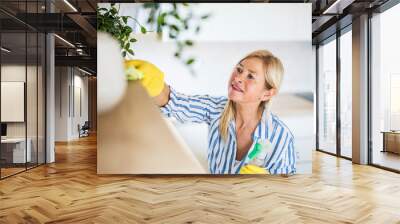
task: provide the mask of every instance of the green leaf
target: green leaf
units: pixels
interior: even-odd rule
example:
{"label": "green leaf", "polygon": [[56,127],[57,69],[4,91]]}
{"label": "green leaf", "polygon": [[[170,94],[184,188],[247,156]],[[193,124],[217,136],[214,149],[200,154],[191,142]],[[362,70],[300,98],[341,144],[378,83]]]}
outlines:
{"label": "green leaf", "polygon": [[147,31],[146,28],[143,26],[141,26],[141,31],[144,35]]}
{"label": "green leaf", "polygon": [[177,12],[173,12],[172,16],[173,15],[177,20],[180,20],[181,19],[178,13]]}
{"label": "green leaf", "polygon": [[127,26],[124,28],[124,34],[128,37],[132,31],[133,31],[131,27]]}
{"label": "green leaf", "polygon": [[157,24],[161,26],[165,25],[165,18],[167,14],[165,11],[164,13],[160,14],[157,19]]}
{"label": "green leaf", "polygon": [[127,16],[122,16],[122,19],[125,24],[127,24],[128,18]]}
{"label": "green leaf", "polygon": [[[134,38],[130,38],[130,35],[133,31],[131,27],[127,25],[129,20],[130,16],[122,16],[118,15],[118,10],[113,3],[111,9],[102,8],[98,8],[97,17],[98,15],[97,24],[98,30],[104,31],[110,33],[114,38],[118,40],[119,43],[122,50],[121,51],[122,56],[125,57],[129,54],[134,55],[134,53],[131,47],[131,43],[138,41]],[[147,32],[146,28],[143,27],[137,22],[141,27],[141,32]],[[100,13],[100,11],[105,13]]]}
{"label": "green leaf", "polygon": [[179,28],[175,25],[174,24],[170,25],[170,27],[171,29],[179,32]]}
{"label": "green leaf", "polygon": [[145,8],[155,8],[156,7],[156,3],[152,3],[146,2],[148,3],[144,3],[143,6]]}
{"label": "green leaf", "polygon": [[208,14],[204,15],[200,18],[204,20],[205,19],[209,18],[211,14]]}
{"label": "green leaf", "polygon": [[162,33],[162,26],[161,25],[157,25],[156,33],[157,32],[158,33]]}
{"label": "green leaf", "polygon": [[192,46],[193,45],[193,41],[189,40],[186,40],[185,43],[187,46]]}
{"label": "green leaf", "polygon": [[186,63],[188,65],[190,65],[194,63],[195,61],[195,59],[193,58],[191,58],[187,60]]}
{"label": "green leaf", "polygon": [[112,8],[110,12],[111,12],[112,15],[116,15],[117,13],[117,9],[116,8]]}
{"label": "green leaf", "polygon": [[169,38],[174,39],[178,38],[177,37],[177,36],[171,33],[169,33]]}

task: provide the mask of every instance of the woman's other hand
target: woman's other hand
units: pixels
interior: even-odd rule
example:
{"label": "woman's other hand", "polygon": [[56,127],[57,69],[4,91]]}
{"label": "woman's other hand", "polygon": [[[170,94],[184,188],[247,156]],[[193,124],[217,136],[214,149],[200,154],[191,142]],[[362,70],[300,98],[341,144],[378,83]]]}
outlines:
{"label": "woman's other hand", "polygon": [[239,174],[269,174],[269,173],[265,168],[254,165],[252,165],[248,164],[250,165],[246,165],[241,168]]}

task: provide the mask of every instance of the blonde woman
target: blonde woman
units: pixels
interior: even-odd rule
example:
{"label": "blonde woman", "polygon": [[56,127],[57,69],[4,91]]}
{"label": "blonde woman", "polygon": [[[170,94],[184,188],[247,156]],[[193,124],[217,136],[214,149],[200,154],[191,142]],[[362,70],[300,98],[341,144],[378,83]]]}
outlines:
{"label": "blonde woman", "polygon": [[[289,175],[296,173],[296,159],[294,147],[294,137],[288,128],[277,116],[270,112],[271,103],[273,98],[278,92],[281,85],[284,70],[281,61],[267,50],[258,50],[249,54],[237,63],[233,70],[228,83],[228,97],[214,97],[207,95],[186,95],[178,92],[163,82],[164,74],[154,65],[148,62],[140,60],[127,61],[126,66],[135,66],[144,76],[141,82],[148,92],[154,98],[156,103],[167,117],[174,117],[181,122],[205,122],[209,125],[208,144],[208,162],[210,174],[264,173]],[[271,147],[259,167],[248,166],[247,155],[257,142],[265,142]]]}

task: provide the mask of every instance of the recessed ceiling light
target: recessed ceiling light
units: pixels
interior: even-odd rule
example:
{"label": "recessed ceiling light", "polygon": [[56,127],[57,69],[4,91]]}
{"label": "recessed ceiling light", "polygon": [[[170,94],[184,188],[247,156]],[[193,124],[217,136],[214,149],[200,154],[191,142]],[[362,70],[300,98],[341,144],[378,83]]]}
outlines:
{"label": "recessed ceiling light", "polygon": [[7,53],[10,53],[12,51],[4,47],[1,47],[1,51],[3,51]]}
{"label": "recessed ceiling light", "polygon": [[327,9],[326,8],[322,14],[326,15],[329,14],[334,14],[339,15],[337,14],[342,14],[344,9],[351,5],[356,0],[335,0]]}
{"label": "recessed ceiling light", "polygon": [[75,45],[74,45],[65,39],[60,36],[56,34],[53,35],[68,45],[74,48],[75,48]]}
{"label": "recessed ceiling light", "polygon": [[82,69],[78,67],[78,71],[79,70],[84,73],[90,76],[93,75],[87,71]]}
{"label": "recessed ceiling light", "polygon": [[69,0],[64,0],[64,1],[73,11],[78,12],[78,10],[69,2],[67,1]]}

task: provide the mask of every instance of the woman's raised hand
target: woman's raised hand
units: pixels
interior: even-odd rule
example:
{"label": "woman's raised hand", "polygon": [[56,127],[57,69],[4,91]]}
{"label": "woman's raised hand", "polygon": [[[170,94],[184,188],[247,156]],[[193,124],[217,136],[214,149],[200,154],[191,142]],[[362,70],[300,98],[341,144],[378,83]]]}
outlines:
{"label": "woman's raised hand", "polygon": [[125,60],[125,70],[128,80],[139,80],[150,96],[153,97],[160,95],[165,86],[164,83],[164,74],[158,67],[151,63],[147,61],[143,60]]}

